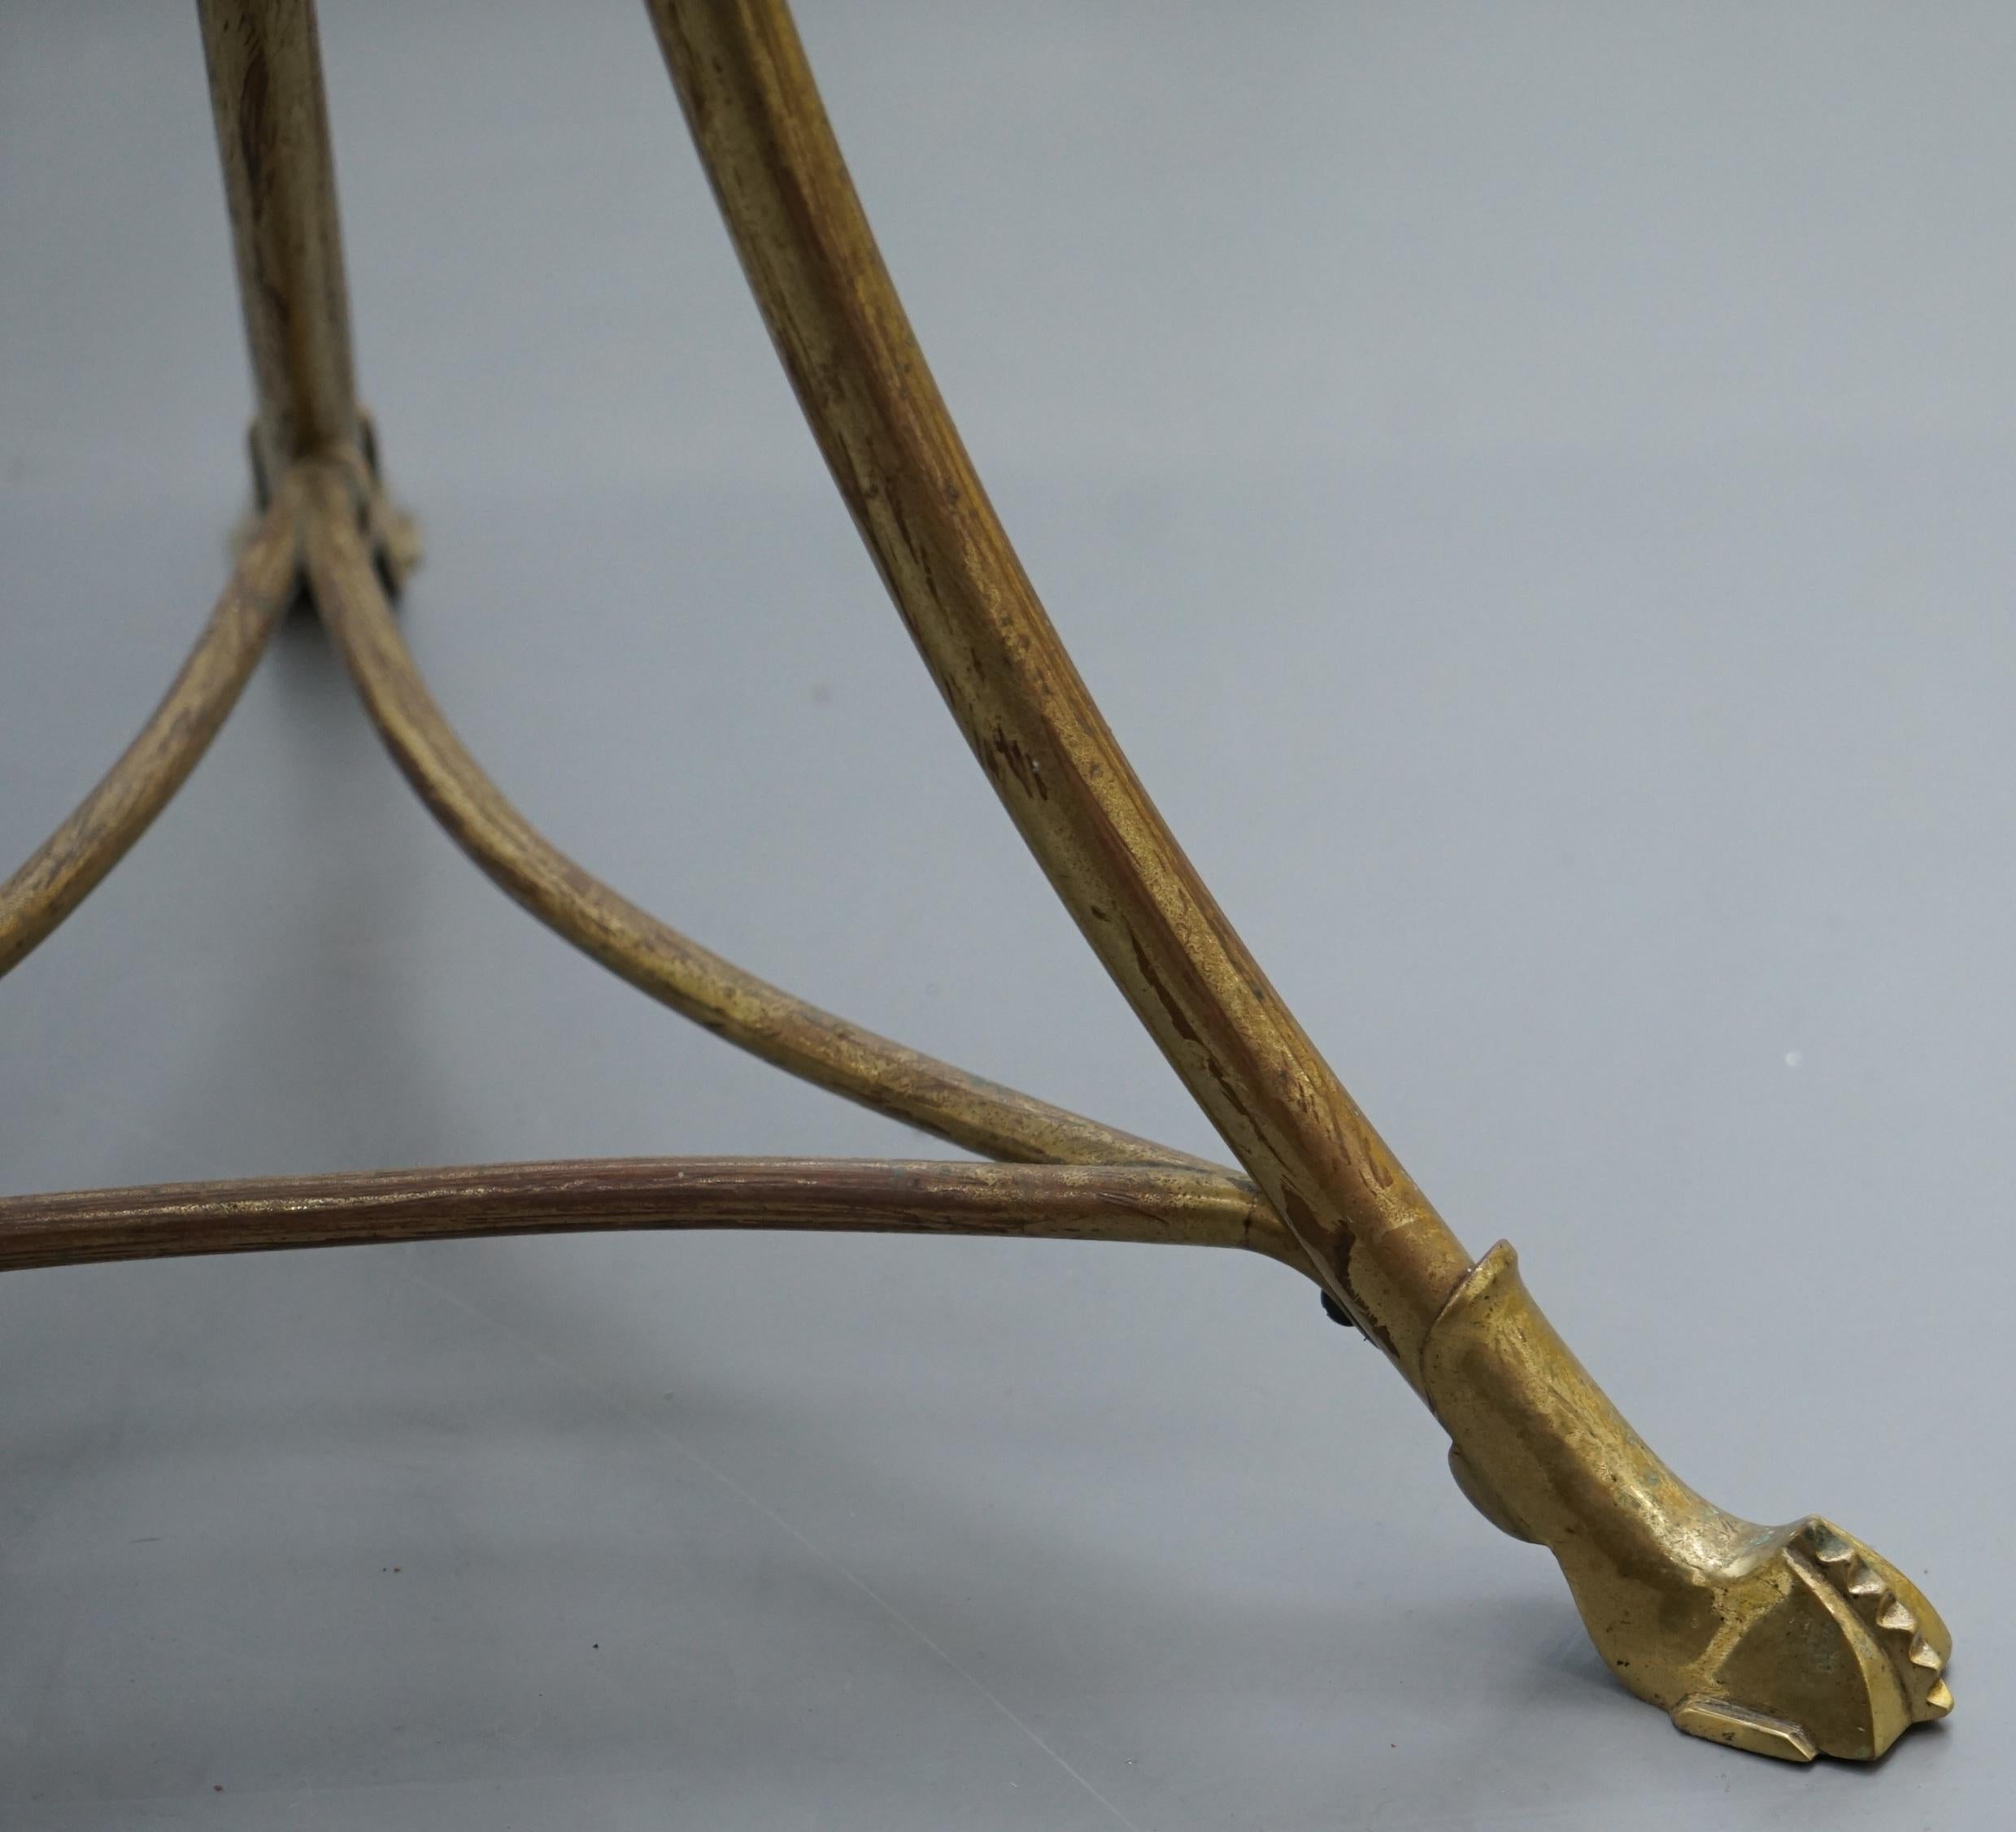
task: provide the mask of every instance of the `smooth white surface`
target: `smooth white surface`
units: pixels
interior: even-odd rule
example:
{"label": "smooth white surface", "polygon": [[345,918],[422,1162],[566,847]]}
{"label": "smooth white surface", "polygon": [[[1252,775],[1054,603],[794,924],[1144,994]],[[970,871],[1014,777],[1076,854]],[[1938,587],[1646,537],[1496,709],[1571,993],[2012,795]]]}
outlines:
{"label": "smooth white surface", "polygon": [[[1920,1575],[1957,1634],[1955,1718],[1874,1770],[1786,1769],[1682,1738],[1600,1673],[1550,1564],[1474,1518],[1442,1472],[1439,1435],[1390,1371],[1274,1268],[1121,1247],[704,1237],[481,1243],[23,1274],[0,1282],[0,1824],[29,1832],[197,1828],[1941,1828],[1995,1824],[2011,1789],[2008,1248],[2016,653],[2010,633],[2016,20],[2005,8],[805,7],[803,25],[858,180],[946,390],[1040,588],[1155,794],[1287,996],[1473,1249],[1509,1236],[1556,1321],[1663,1453],[1713,1496],[1760,1519],[1825,1511]],[[886,1032],[1193,1149],[1212,1142],[1025,859],[905,646],[767,350],[636,9],[331,4],[324,28],[364,385],[430,549],[403,615],[440,696],[507,790],[582,861],[732,957]],[[576,1153],[932,1149],[723,1049],[551,941],[455,855],[385,764],[316,631],[292,626],[183,798],[85,909],[0,989],[0,1182],[10,1190]],[[194,24],[183,8],[10,3],[0,16],[0,856],[24,855],[126,742],[221,579],[248,398]]]}

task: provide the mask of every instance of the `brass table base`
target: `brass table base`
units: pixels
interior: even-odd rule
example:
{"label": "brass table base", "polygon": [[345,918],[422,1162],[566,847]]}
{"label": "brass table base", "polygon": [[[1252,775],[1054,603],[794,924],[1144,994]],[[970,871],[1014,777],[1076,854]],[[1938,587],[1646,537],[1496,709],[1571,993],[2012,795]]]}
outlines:
{"label": "brass table base", "polygon": [[230,709],[282,613],[303,595],[318,612],[392,757],[451,838],[528,911],[643,992],[781,1068],[997,1163],[657,1160],[535,1164],[0,1199],[0,1269],[160,1255],[585,1229],[723,1226],[1040,1236],[1241,1247],[1293,1266],[1386,1353],[1448,1432],[1458,1486],[1493,1524],[1556,1555],[1596,1646],[1623,1684],[1694,1735],[1781,1758],[1877,1757],[1909,1726],[1949,1711],[1945,1627],[1901,1573],[1825,1521],[1761,1529],[1712,1507],[1671,1474],[1622,1420],[1527,1296],[1509,1246],[1473,1263],[1284,1007],[1149,802],[1035,597],[937,393],[851,187],[783,0],[647,0],[647,9],[751,287],[834,478],[938,689],[1038,864],[1244,1173],[1181,1154],[976,1077],[852,1025],[745,973],[629,902],[551,846],[495,789],[441,716],[399,634],[389,601],[419,557],[411,526],[388,500],[355,388],[327,115],[311,0],[199,0],[259,412],[250,439],[259,511],[219,604],[159,709],[97,788],[0,892],[0,973],[16,964],[102,878],[185,778]]}

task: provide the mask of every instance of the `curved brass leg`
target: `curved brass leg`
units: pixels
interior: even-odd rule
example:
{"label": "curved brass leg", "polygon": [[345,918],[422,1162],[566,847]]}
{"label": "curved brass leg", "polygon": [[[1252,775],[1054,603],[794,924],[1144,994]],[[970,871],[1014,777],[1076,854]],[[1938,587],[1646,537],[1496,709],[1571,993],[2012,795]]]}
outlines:
{"label": "curved brass leg", "polygon": [[830,470],[940,692],[1034,855],[1143,1023],[1304,1250],[1328,1295],[1382,1345],[1452,1431],[1458,1480],[1495,1522],[1556,1551],[1599,1647],[1627,1685],[1672,1711],[1681,1728],[1774,1755],[1879,1755],[1907,1724],[1944,1711],[1944,1629],[1901,1574],[1823,1522],[1767,1531],[1709,1508],[1657,1462],[1524,1299],[1506,1249],[1476,1265],[1379,1138],[1265,978],[1133,774],[1027,579],[953,426],[881,259],[783,0],[646,0],[676,87],[750,284]]}
{"label": "curved brass leg", "polygon": [[1265,977],[1175,841],[1113,738],[1024,572],[952,424],[885,268],[824,111],[788,10],[779,0],[649,0],[649,10],[694,137],[750,283],[830,471],[947,704],[1048,881],[1170,1064],[1309,1258],[1321,1283],[1417,1386],[1419,1347],[1430,1321],[1470,1264],[1466,1253],[1355,1103]]}

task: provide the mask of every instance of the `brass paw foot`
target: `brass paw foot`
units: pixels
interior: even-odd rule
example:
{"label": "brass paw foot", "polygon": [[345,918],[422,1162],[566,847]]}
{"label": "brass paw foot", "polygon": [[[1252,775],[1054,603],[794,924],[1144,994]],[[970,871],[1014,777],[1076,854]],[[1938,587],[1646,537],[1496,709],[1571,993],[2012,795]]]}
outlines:
{"label": "brass paw foot", "polygon": [[1512,1248],[1502,1242],[1475,1266],[1430,1328],[1423,1361],[1428,1400],[1452,1437],[1452,1467],[1465,1493],[1494,1525],[1554,1552],[1598,1651],[1631,1691],[1668,1710],[1679,1729],[1734,1747],[1803,1762],[1818,1754],[1866,1760],[1880,1756],[1910,1725],[1944,1717],[1953,1703],[1943,1675],[1952,1638],[1915,1585],[1869,1548],[1818,1517],[1779,1528],[1761,1527],[1714,1508],[1673,1474],[1633,1431],[1570,1351],[1525,1290]]}

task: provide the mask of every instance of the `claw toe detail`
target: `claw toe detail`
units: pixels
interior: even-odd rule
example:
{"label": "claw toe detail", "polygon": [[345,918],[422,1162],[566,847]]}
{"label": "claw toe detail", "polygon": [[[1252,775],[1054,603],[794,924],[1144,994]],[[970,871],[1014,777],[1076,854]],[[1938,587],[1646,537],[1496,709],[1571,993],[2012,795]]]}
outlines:
{"label": "claw toe detail", "polygon": [[1723,1746],[1789,1760],[1879,1758],[1913,1724],[1944,1717],[1953,1701],[1943,1673],[1953,1643],[1944,1623],[1910,1580],[1861,1543],[1816,1517],[1777,1527],[1759,1525],[1714,1507],[1679,1479],[1631,1429],[1548,1323],[1519,1278],[1516,1255],[1503,1242],[1474,1266],[1437,1316],[1422,1351],[1422,1390],[1452,1439],[1452,1465],[1465,1493],[1496,1525],[1546,1547],[1560,1563],[1592,1639],[1623,1686],[1670,1714],[1679,1729]]}
{"label": "claw toe detail", "polygon": [[1826,1522],[1815,1521],[1805,1534],[1806,1548],[1827,1577],[1847,1597],[1857,1616],[1869,1625],[1901,1682],[1913,1721],[1926,1721],[1944,1715],[1952,1708],[1952,1695],[1941,1678],[1952,1643],[1944,1626],[1914,1585],[1879,1557]]}

